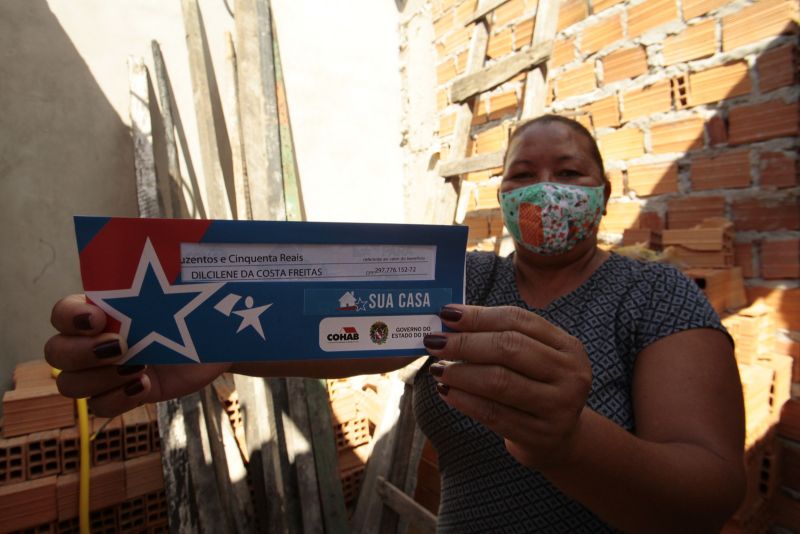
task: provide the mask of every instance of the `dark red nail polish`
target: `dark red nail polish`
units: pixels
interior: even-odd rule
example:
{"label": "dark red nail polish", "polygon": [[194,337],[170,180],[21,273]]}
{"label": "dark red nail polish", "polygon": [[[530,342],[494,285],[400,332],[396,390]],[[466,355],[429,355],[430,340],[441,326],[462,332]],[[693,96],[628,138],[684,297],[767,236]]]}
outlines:
{"label": "dark red nail polish", "polygon": [[106,359],[115,357],[121,355],[121,348],[119,340],[112,340],[96,345],[93,350],[96,357],[100,359]]}
{"label": "dark red nail polish", "polygon": [[130,382],[124,388],[124,392],[127,396],[131,397],[136,395],[140,393],[144,390],[144,385],[141,380],[142,379],[138,379]]}
{"label": "dark red nail polish", "polygon": [[125,376],[129,375],[136,374],[144,370],[147,367],[144,365],[122,365],[117,368],[117,373],[121,376]]}
{"label": "dark red nail polish", "polygon": [[461,310],[446,306],[440,310],[439,315],[441,319],[452,322],[456,322],[460,320],[463,314]]}
{"label": "dark red nail polish", "polygon": [[429,370],[430,374],[436,377],[441,377],[443,374],[445,366],[440,364],[431,364],[433,365],[429,366]]}
{"label": "dark red nail polish", "polygon": [[88,313],[76,315],[73,319],[73,324],[76,329],[81,330],[87,331],[92,329],[91,322],[91,315],[92,314]]}
{"label": "dark red nail polish", "polygon": [[439,350],[444,348],[447,342],[446,336],[434,334],[429,334],[424,336],[423,343],[426,348],[435,350]]}
{"label": "dark red nail polish", "polygon": [[449,391],[450,387],[444,384],[440,383],[437,382],[436,387],[439,394],[446,397]]}

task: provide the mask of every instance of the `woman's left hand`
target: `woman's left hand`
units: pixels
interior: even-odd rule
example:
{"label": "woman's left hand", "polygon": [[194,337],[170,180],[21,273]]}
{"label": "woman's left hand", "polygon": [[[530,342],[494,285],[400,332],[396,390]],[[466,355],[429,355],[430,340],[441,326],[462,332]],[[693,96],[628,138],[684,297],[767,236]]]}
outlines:
{"label": "woman's left hand", "polygon": [[457,331],[427,335],[423,342],[431,355],[445,361],[432,364],[430,370],[436,381],[439,393],[444,402],[482,424],[504,438],[507,450],[522,464],[536,469],[568,461],[573,442],[592,382],[592,370],[586,351],[580,341],[536,314],[517,307],[484,307],[449,304],[440,314],[445,325]]}

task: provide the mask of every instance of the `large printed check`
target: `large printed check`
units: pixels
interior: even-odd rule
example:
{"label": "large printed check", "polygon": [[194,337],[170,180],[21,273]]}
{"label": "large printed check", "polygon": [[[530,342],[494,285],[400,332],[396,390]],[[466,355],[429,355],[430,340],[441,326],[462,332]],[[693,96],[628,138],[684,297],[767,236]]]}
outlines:
{"label": "large printed check", "polygon": [[424,355],[423,335],[443,329],[436,312],[446,304],[463,302],[467,228],[451,226],[148,219],[93,217],[74,217],[82,278],[87,297],[109,315],[108,330],[119,332],[129,346],[127,363],[176,363],[340,358]]}

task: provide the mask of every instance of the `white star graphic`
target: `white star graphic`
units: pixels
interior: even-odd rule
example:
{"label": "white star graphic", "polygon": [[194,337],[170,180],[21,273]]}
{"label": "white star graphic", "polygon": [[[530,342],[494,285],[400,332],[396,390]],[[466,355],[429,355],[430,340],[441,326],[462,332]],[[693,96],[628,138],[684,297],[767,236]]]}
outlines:
{"label": "white star graphic", "polygon": [[265,336],[259,319],[261,314],[272,306],[272,303],[267,304],[259,307],[253,308],[253,298],[249,296],[245,300],[246,309],[233,311],[233,313],[243,318],[237,330],[237,334],[248,327],[252,327],[260,336],[265,341]]}
{"label": "white star graphic", "polygon": [[359,298],[358,298],[356,302],[356,311],[366,311],[366,307],[367,301],[363,299]]}
{"label": "white star graphic", "polygon": [[217,283],[170,285],[149,238],[147,238],[131,287],[127,289],[86,292],[87,297],[108,314],[121,322],[120,335],[123,339],[127,339],[132,320],[105,302],[107,298],[138,297],[149,265],[152,269],[164,294],[187,293],[198,293],[198,295],[175,314],[174,318],[183,343],[182,345],[154,331],[150,333],[128,349],[125,360],[129,360],[152,343],[158,343],[199,364],[200,360],[185,321],[186,317],[226,283]]}

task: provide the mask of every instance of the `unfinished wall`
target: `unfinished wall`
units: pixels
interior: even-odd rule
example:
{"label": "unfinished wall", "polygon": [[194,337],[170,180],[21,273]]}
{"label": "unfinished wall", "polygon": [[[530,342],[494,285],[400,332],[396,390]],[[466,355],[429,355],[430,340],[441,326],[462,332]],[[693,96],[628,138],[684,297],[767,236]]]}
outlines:
{"label": "unfinished wall", "polygon": [[[601,238],[616,244],[626,229],[688,229],[706,217],[723,216],[734,222],[736,263],[743,270],[749,302],[762,298],[771,310],[758,318],[758,351],[777,355],[775,361],[788,362],[784,355],[793,357],[794,394],[800,386],[800,172],[798,144],[800,109],[798,79],[798,3],[792,0],[567,0],[561,3],[555,47],[548,65],[548,111],[576,118],[596,134],[614,187],[608,213],[601,224]],[[794,441],[775,442],[773,432],[752,445],[748,455],[749,509],[740,511],[734,531],[748,531],[775,523],[799,529],[800,501],[781,498],[777,491],[799,492],[797,442],[800,438],[800,402],[789,403],[778,432]],[[458,106],[448,99],[453,80],[465,73],[473,24],[467,22],[478,6],[478,0],[431,0],[426,3],[433,20],[439,120],[437,144],[442,162],[448,159]],[[474,108],[467,156],[503,151],[518,117],[524,89],[524,73],[479,96]],[[466,174],[463,178],[476,184],[465,222],[470,228],[470,248],[509,251],[511,243],[503,228],[497,198],[501,168]],[[488,15],[489,38],[486,65],[511,56],[530,45],[537,5],[537,0],[507,0]],[[758,394],[774,403],[779,381],[788,394],[789,370],[776,371],[772,385],[758,386],[742,370],[748,407]],[[417,496],[434,511],[439,501],[434,483]],[[774,430],[784,397],[768,419]],[[780,469],[781,456],[788,464]]]}

